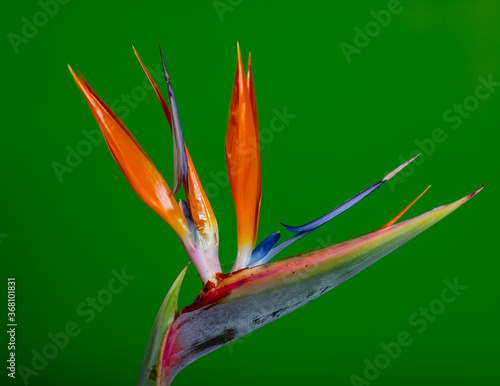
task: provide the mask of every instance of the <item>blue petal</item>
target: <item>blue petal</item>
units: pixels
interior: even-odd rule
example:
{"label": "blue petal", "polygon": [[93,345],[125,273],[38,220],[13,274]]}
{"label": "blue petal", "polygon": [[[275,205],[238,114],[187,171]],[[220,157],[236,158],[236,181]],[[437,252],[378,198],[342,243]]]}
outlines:
{"label": "blue petal", "polygon": [[325,215],[315,220],[301,226],[288,226],[282,223],[281,224],[286,227],[287,230],[293,232],[300,232],[311,231],[326,223],[342,213],[356,204],[376,190],[386,181],[393,177],[409,164],[413,162],[420,154],[402,164],[384,177],[381,181],[374,184],[351,198]]}
{"label": "blue petal", "polygon": [[171,116],[174,151],[174,185],[172,193],[175,195],[179,190],[183,181],[187,187],[188,177],[188,167],[187,156],[184,143],[180,122],[175,98],[166,67],[162,52],[160,46],[160,52],[163,68],[165,78],[168,88],[168,97]]}
{"label": "blue petal", "polygon": [[[254,266],[264,264],[266,263],[277,254],[287,247],[326,223],[350,208],[376,190],[386,181],[390,179],[420,155],[419,154],[392,171],[385,176],[381,181],[376,183],[349,199],[329,213],[319,218],[304,225],[293,227],[284,225],[288,231],[297,232],[297,233],[289,239],[276,246],[275,244],[271,247],[267,253],[254,259],[252,253],[252,259],[249,266]],[[272,236],[272,235],[265,240],[262,244]],[[260,244],[256,249],[260,247]]]}
{"label": "blue petal", "polygon": [[349,199],[339,206],[330,212],[323,216],[304,225],[300,226],[288,226],[282,223],[281,224],[286,227],[287,230],[293,232],[298,232],[311,231],[326,223],[350,208],[366,197],[380,187],[385,181],[380,181],[366,189]]}
{"label": "blue petal", "polygon": [[265,257],[269,252],[277,243],[280,237],[280,232],[274,232],[260,243],[253,251],[250,259],[248,267],[252,267],[252,266],[261,264],[263,263],[258,263],[261,259]]}

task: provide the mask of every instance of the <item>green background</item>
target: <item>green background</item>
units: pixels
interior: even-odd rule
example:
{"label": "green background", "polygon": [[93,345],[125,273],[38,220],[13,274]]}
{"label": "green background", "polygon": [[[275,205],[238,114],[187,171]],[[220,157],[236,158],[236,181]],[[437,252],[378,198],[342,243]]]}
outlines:
{"label": "green background", "polygon": [[[485,385],[498,384],[498,253],[494,242],[497,235],[498,158],[499,88],[479,104],[456,130],[442,115],[474,93],[480,76],[500,81],[500,3],[493,1],[401,1],[402,11],[370,39],[369,44],[347,61],[339,44],[353,44],[356,26],[362,29],[375,18],[369,11],[387,9],[387,1],[354,2],[220,1],[230,7],[218,13],[212,1],[71,1],[62,6],[16,54],[8,33],[21,34],[25,16],[30,21],[42,7],[36,2],[2,2],[0,15],[2,35],[2,125],[0,147],[3,185],[0,193],[2,277],[17,277],[17,364],[31,367],[32,350],[41,351],[50,341],[47,334],[62,332],[69,321],[77,322],[82,331],[39,372],[28,379],[30,385],[135,385],[154,318],[168,289],[188,260],[174,232],[134,194],[102,142],[59,182],[52,163],[64,163],[70,146],[73,150],[86,138],[82,132],[98,128],[65,64],[80,70],[106,103],[126,106],[119,99],[143,84],[144,75],[132,52],[133,43],[148,66],[155,68],[159,62],[157,43],[162,44],[176,94],[184,135],[202,183],[214,183],[213,173],[225,171],[224,138],[235,67],[237,40],[245,57],[251,49],[261,129],[268,128],[276,109],[296,115],[282,130],[262,142],[263,194],[259,240],[280,228],[279,221],[296,224],[314,219],[376,181],[420,148],[415,141],[428,142],[434,129],[442,127],[448,139],[424,151],[423,161],[392,186],[385,186],[361,204],[287,250],[282,258],[355,236],[382,226],[431,183],[432,187],[405,219],[466,195],[487,181],[486,189],[464,207],[416,239],[311,304],[195,362],[179,374],[173,384],[273,385],[278,384],[351,385],[351,374],[363,375],[365,358],[371,361],[381,352],[380,343],[394,341],[400,332],[409,331],[414,341],[370,384],[377,385]],[[172,138],[154,93],[149,91],[123,119],[172,187]],[[219,224],[221,261],[227,265],[234,259],[236,250],[235,215],[229,187],[219,187],[211,199]],[[456,279],[468,288],[421,334],[408,324],[410,315],[440,296],[444,280]],[[136,277],[89,323],[76,312],[77,306],[108,286],[113,269]],[[180,306],[189,305],[202,287],[192,266],[181,289]],[[23,385],[19,374],[5,384]]]}

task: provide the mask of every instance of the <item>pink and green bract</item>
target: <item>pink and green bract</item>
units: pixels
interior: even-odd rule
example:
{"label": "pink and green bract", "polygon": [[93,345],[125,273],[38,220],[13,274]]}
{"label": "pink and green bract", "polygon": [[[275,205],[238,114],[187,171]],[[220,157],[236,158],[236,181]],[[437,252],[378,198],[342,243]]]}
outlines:
{"label": "pink and green bract", "polygon": [[[380,180],[319,218],[301,226],[283,226],[292,236],[279,244],[280,232],[274,232],[257,245],[257,237],[261,198],[261,170],[257,108],[250,55],[246,75],[238,46],[236,72],[230,104],[225,147],[228,173],[236,211],[238,248],[235,261],[230,273],[222,274],[218,252],[219,238],[217,221],[197,174],[183,138],[175,97],[165,63],[161,54],[168,96],[166,102],[134,48],[134,51],[154,90],[169,124],[173,139],[174,171],[174,187],[172,191],[152,162],[122,122],[92,89],[82,76],[70,71],[89,105],[115,160],[130,184],[144,202],[160,215],[177,234],[203,283],[203,289],[192,305],[177,311],[177,301],[181,284],[187,268],[182,271],[168,293],[159,311],[150,337],[137,385],[169,385],[179,371],[200,357],[273,321],[308,303],[354,275],[405,243],[455,210],[479,192],[483,187],[454,202],[400,223],[395,223],[425,191],[392,220],[373,232],[311,252],[271,262],[272,258],[288,246],[344,212],[375,191],[415,159],[414,158],[399,166]],[[183,187],[186,199],[177,201],[174,196]]]}

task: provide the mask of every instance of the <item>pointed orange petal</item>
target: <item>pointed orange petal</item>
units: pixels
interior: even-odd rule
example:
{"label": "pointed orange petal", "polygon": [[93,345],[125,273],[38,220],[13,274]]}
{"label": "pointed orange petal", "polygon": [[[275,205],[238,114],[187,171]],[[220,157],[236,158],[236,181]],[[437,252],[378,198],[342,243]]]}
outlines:
{"label": "pointed orange petal", "polygon": [[230,106],[225,147],[228,173],[236,210],[237,224],[238,254],[232,272],[246,267],[256,242],[261,196],[261,173],[259,135],[256,121],[254,119],[256,112],[252,105],[253,81],[246,82],[240,51],[238,47],[237,67]]}
{"label": "pointed orange petal", "polygon": [[114,158],[130,184],[143,201],[161,216],[174,230],[181,239],[189,234],[187,222],[180,208],[163,178],[139,144],[121,121],[90,87],[84,79],[80,79],[69,66],[71,74],[88,103],[91,110],[102,132],[108,146]]}
{"label": "pointed orange petal", "polygon": [[390,221],[382,227],[379,229],[383,229],[388,227],[392,225],[410,209],[426,192],[431,186],[430,185],[417,197],[404,209],[396,216]]}

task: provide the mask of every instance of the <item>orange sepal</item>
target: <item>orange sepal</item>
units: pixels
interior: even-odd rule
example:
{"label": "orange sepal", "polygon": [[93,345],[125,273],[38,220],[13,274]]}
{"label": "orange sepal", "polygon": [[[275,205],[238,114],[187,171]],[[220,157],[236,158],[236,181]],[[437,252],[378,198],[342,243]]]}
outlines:
{"label": "orange sepal", "polygon": [[249,76],[248,81],[245,77],[239,46],[238,45],[237,60],[237,66],[229,113],[225,144],[227,165],[230,183],[235,204],[237,221],[238,254],[233,271],[246,267],[256,243],[261,197],[261,169],[259,136],[257,122],[257,116],[251,67],[249,67]]}
{"label": "orange sepal", "polygon": [[396,223],[397,220],[401,217],[423,196],[430,187],[430,185],[418,196],[406,207],[396,216],[390,221],[379,229],[383,229],[388,227],[391,226]]}
{"label": "orange sepal", "polygon": [[170,225],[180,238],[183,238],[188,230],[188,226],[184,216],[170,189],[152,162],[132,135],[121,121],[97,95],[83,78],[76,75],[72,69],[68,66],[75,81],[85,98],[102,132],[106,142],[115,160],[132,187],[143,201],[155,211]]}
{"label": "orange sepal", "polygon": [[189,184],[186,195],[187,201],[189,205],[193,219],[194,224],[202,236],[210,233],[215,234],[215,240],[217,243],[217,231],[218,229],[215,215],[208,199],[203,189],[189,153],[186,148],[188,163],[188,174],[189,172],[188,184]]}
{"label": "orange sepal", "polygon": [[[209,201],[204,191],[187,148],[185,145],[188,162],[188,186],[185,187],[186,198],[191,211],[194,223],[203,238],[207,234],[208,242],[213,238],[210,247],[214,247],[213,242],[217,243],[218,228],[215,216]],[[160,103],[169,124],[170,130],[172,130],[171,112],[161,93],[155,83],[141,59],[134,46],[133,48],[134,52],[154,91]]]}

